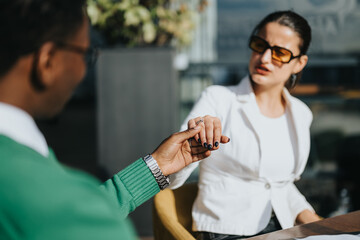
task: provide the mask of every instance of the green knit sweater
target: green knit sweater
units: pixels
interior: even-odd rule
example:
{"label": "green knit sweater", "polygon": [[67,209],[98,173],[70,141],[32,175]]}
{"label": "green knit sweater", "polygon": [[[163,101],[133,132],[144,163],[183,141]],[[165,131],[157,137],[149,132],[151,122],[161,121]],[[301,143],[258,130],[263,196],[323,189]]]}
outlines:
{"label": "green knit sweater", "polygon": [[145,163],[140,159],[136,161],[101,185],[96,179],[85,173],[64,167],[59,163],[51,150],[48,158],[44,157],[32,149],[18,143],[7,137],[0,135],[0,239],[33,239],[60,240],[74,239],[79,240],[84,239],[88,240],[93,239],[99,240],[106,239],[136,239],[135,233],[132,226],[126,218],[128,214],[141,204],[160,191],[154,178]]}

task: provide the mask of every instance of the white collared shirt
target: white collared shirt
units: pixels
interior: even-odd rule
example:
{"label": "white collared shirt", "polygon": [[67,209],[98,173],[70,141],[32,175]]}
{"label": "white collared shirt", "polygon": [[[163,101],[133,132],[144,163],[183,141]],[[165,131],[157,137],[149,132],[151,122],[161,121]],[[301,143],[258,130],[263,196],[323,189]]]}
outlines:
{"label": "white collared shirt", "polygon": [[43,135],[38,128],[34,120],[28,113],[21,109],[12,105],[0,102],[0,134],[8,137],[14,140],[19,143],[24,145],[38,152],[45,157],[48,157],[49,153],[48,146],[45,139]]}

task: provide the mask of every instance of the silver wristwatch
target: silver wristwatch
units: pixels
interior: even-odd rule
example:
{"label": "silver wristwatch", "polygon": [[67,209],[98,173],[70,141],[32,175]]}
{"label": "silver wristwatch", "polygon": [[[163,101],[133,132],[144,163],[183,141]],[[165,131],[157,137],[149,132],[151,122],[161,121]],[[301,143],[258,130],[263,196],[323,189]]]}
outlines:
{"label": "silver wristwatch", "polygon": [[170,182],[169,178],[162,173],[155,159],[149,154],[143,158],[144,161],[149,168],[156,180],[161,190],[162,190],[169,186]]}

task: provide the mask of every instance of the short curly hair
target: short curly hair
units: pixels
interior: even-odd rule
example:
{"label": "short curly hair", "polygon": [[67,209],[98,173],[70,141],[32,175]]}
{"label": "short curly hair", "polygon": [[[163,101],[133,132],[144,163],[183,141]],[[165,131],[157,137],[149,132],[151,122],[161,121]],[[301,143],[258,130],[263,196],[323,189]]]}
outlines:
{"label": "short curly hair", "polygon": [[65,40],[75,33],[81,26],[83,21],[85,0],[0,0],[0,31],[2,36],[0,39],[0,76],[4,75],[10,70],[20,57],[36,52],[45,42],[52,41],[60,41]]}

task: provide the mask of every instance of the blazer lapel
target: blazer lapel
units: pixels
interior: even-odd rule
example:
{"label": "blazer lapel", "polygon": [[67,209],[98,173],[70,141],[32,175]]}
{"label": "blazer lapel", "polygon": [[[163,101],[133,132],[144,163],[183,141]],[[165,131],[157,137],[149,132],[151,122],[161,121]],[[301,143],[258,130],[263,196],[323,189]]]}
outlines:
{"label": "blazer lapel", "polygon": [[303,119],[303,117],[297,107],[293,105],[297,105],[296,104],[291,98],[291,96],[288,91],[285,88],[283,93],[287,102],[287,106],[289,107],[293,125],[294,127],[296,139],[295,152],[295,176],[298,176],[298,174],[302,166],[302,163],[307,162],[302,160],[303,158],[302,153],[303,153],[302,149],[304,149],[304,144],[308,143],[308,142],[307,138],[303,132],[304,131],[304,127],[302,127],[302,124],[301,119]]}
{"label": "blazer lapel", "polygon": [[[295,168],[294,175],[297,177],[304,166],[306,159],[304,159],[305,150],[307,149],[306,145],[309,144],[309,136],[308,132],[304,127],[302,121],[303,118],[302,113],[296,103],[292,98],[288,91],[284,88],[283,94],[289,108],[295,132],[296,142],[294,147],[295,161]],[[260,160],[261,162],[262,150],[263,148],[261,139],[261,135],[259,134],[260,124],[258,116],[255,96],[251,86],[249,77],[245,77],[236,88],[237,98],[242,104],[241,110],[239,108],[240,114],[244,115],[245,119],[247,119],[249,124],[252,128],[254,132],[259,143]]]}
{"label": "blazer lapel", "polygon": [[242,106],[240,110],[239,108],[240,114],[244,115],[244,118],[247,119],[249,126],[251,126],[254,132],[259,144],[259,148],[260,158],[261,160],[262,148],[262,143],[259,132],[260,126],[259,117],[258,117],[256,101],[254,93],[251,86],[249,77],[245,77],[240,83],[237,90],[237,98],[242,104]]}
{"label": "blazer lapel", "polygon": [[249,125],[252,126],[253,129],[259,142],[261,143],[260,138],[259,130],[260,126],[258,114],[256,112],[256,106],[254,106],[254,103],[250,102],[248,102],[243,105],[242,111],[244,115],[248,121]]}

